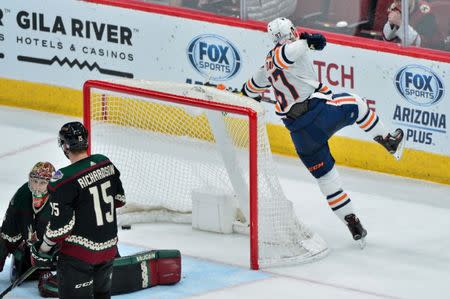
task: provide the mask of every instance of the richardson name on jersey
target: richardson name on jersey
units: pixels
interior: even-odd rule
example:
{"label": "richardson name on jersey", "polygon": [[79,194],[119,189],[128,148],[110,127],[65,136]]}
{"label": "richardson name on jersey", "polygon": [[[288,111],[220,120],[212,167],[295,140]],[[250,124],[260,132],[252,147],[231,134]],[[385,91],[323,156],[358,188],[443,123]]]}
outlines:
{"label": "richardson name on jersey", "polygon": [[81,177],[77,180],[81,187],[81,188],[85,188],[92,184],[100,180],[113,175],[115,174],[114,166],[113,165],[109,165],[92,171],[85,175]]}

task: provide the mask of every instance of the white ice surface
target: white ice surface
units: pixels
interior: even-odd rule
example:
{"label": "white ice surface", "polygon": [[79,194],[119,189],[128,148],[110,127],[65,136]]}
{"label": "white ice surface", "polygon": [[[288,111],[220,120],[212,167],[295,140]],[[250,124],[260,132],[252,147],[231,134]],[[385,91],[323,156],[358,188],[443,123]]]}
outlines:
{"label": "white ice surface", "polygon": [[[197,298],[339,298],[450,298],[450,186],[443,185],[343,167],[339,167],[345,190],[350,196],[361,220],[368,230],[367,247],[361,251],[343,224],[329,209],[313,179],[297,159],[276,157],[275,160],[282,186],[288,198],[294,202],[297,215],[328,242],[331,249],[330,255],[322,260],[309,264],[286,267],[263,269],[270,276],[264,279],[215,290],[193,296]],[[61,124],[75,119],[63,116],[0,106],[0,186],[3,194],[0,200],[0,212],[2,216],[15,190],[27,179],[27,174],[34,163],[40,160],[50,160],[58,168],[68,165],[68,161],[57,146],[56,136]],[[131,230],[120,231],[120,240],[125,243],[150,248],[179,248],[183,255],[244,267],[249,266],[248,240],[245,236],[235,235],[224,239],[219,235],[191,230],[191,226],[170,224],[134,225]],[[35,296],[33,291],[27,298]]]}

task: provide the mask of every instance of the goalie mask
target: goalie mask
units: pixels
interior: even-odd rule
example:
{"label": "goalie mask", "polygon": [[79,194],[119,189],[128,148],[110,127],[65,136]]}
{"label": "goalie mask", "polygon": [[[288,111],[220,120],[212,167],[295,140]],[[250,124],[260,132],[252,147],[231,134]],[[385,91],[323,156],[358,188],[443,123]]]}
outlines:
{"label": "goalie mask", "polygon": [[58,142],[60,147],[62,148],[66,156],[68,156],[68,152],[78,151],[82,151],[87,150],[88,146],[88,134],[87,130],[82,123],[78,122],[71,122],[62,126],[61,130],[59,132]]}
{"label": "goalie mask", "polygon": [[49,162],[37,162],[33,167],[29,174],[28,186],[32,194],[33,200],[33,206],[37,209],[41,207],[45,202],[47,198],[47,186],[55,170],[54,166]]}
{"label": "goalie mask", "polygon": [[295,27],[292,22],[292,21],[286,18],[282,17],[274,20],[269,23],[267,28],[268,32],[271,36],[274,44],[283,43],[287,41],[293,41],[297,39],[297,33]]}

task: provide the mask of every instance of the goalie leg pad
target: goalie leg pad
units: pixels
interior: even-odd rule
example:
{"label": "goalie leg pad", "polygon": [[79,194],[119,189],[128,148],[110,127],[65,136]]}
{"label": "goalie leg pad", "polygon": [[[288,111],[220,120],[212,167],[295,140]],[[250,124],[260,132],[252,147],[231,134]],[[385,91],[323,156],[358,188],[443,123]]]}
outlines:
{"label": "goalie leg pad", "polygon": [[111,294],[115,295],[132,292],[161,284],[166,285],[174,284],[180,281],[181,277],[181,256],[179,250],[153,250],[125,257],[115,258],[113,265],[113,272]]}
{"label": "goalie leg pad", "polygon": [[181,278],[181,256],[178,250],[157,250],[156,254],[157,258],[149,261],[151,270],[150,281],[151,286],[160,285],[169,285],[174,284],[179,282]]}

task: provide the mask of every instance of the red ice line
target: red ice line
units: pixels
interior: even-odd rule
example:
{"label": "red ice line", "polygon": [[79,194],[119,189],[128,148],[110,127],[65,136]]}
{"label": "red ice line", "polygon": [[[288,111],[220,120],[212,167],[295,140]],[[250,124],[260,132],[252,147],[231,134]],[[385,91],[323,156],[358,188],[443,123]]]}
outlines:
{"label": "red ice line", "polygon": [[42,145],[55,141],[55,138],[49,138],[47,139],[46,139],[37,143],[33,144],[8,152],[1,154],[0,155],[0,159],[11,156],[27,151],[31,149],[36,148]]}

